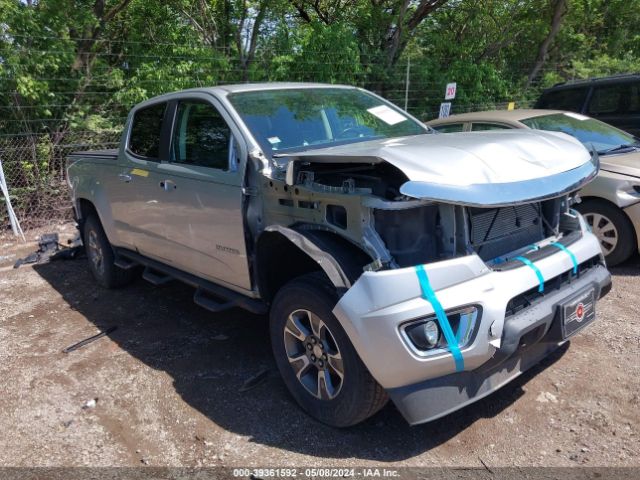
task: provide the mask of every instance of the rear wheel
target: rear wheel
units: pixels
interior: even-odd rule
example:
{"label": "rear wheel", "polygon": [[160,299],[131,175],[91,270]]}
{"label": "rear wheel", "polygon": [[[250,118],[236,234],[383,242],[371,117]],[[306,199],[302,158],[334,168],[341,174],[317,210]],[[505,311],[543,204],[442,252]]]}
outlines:
{"label": "rear wheel", "polygon": [[306,412],[322,422],[335,427],[344,427],[356,424],[374,414],[384,406],[387,400],[386,392],[373,378],[360,359],[346,334],[332,312],[337,300],[336,292],[323,275],[313,273],[298,278],[285,285],[277,294],[272,306],[270,324],[271,340],[276,362],[283,379],[293,397]]}
{"label": "rear wheel", "polygon": [[613,266],[620,264],[629,258],[636,248],[636,238],[632,224],[625,214],[617,207],[608,203],[596,200],[587,200],[576,206],[578,211],[582,214],[596,236],[599,240],[608,265]]}
{"label": "rear wheel", "polygon": [[131,282],[134,278],[136,273],[134,269],[125,270],[115,265],[115,257],[113,249],[98,218],[94,215],[89,215],[84,222],[83,229],[83,238],[86,254],[88,258],[90,268],[95,279],[103,288],[117,288],[125,285]]}

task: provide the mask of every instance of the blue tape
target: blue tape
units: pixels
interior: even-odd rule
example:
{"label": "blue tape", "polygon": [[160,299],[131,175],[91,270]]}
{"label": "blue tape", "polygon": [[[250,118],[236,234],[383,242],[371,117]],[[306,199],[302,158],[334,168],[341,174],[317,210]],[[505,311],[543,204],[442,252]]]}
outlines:
{"label": "blue tape", "polygon": [[534,271],[539,281],[539,285],[538,292],[542,293],[544,290],[544,278],[540,270],[528,259],[524,257],[519,256],[514,258],[514,260],[517,260],[523,263]]}
{"label": "blue tape", "polygon": [[568,254],[573,264],[573,274],[577,276],[578,270],[578,263],[576,258],[574,254],[570,250],[560,243],[556,242],[549,244],[557,248],[558,248]]}
{"label": "blue tape", "polygon": [[445,312],[430,284],[427,273],[422,264],[415,267],[422,293],[422,297],[431,303],[439,323],[455,362],[456,370],[459,372],[464,370],[464,360],[458,345],[457,341]]}

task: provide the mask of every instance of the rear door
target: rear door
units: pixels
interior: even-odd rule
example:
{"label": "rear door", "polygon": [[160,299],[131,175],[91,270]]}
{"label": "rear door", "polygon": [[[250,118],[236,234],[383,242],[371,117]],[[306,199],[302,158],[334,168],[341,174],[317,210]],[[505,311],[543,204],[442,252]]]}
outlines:
{"label": "rear door", "polygon": [[167,240],[171,246],[173,263],[181,269],[210,280],[247,290],[251,289],[247,257],[243,216],[243,173],[247,152],[239,130],[215,98],[206,94],[193,94],[193,97],[183,98],[171,105],[174,117],[171,138],[169,160],[159,166],[162,182],[168,186],[163,193],[163,214],[165,219]]}
{"label": "rear door", "polygon": [[594,87],[587,111],[589,115],[626,131],[636,136],[640,136],[640,81],[633,82],[613,83]]}
{"label": "rear door", "polygon": [[164,212],[166,196],[161,184],[163,177],[159,169],[162,161],[168,154],[167,112],[168,102],[159,102],[136,109],[133,114],[122,155],[124,159],[118,180],[122,185],[123,194],[120,202],[114,205],[114,215],[120,235],[126,245],[133,247],[144,255],[166,262],[171,264],[171,247],[167,241],[167,224]]}

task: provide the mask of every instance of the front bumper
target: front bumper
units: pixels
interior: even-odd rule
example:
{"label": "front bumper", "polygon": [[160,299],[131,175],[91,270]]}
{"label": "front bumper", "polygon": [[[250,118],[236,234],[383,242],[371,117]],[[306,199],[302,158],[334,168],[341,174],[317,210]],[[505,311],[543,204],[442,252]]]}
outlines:
{"label": "front bumper", "polygon": [[[563,343],[559,330],[559,304],[575,293],[590,287],[595,289],[595,298],[599,298],[607,293],[611,286],[610,276],[604,267],[596,267],[574,282],[567,288],[554,293],[525,311],[509,318],[505,325],[502,346],[488,362],[475,370],[452,374],[403,387],[389,389],[388,394],[408,422],[413,425],[437,419],[476,401],[494,392],[539,362]],[[523,344],[523,340],[533,333],[536,336],[527,338],[527,344]]]}
{"label": "front bumper", "polygon": [[[558,346],[560,340],[552,336],[552,327],[558,304],[590,285],[596,290],[596,298],[606,291],[611,281],[605,266],[596,265],[558,290],[545,295],[531,306],[504,321],[509,300],[539,285],[537,277],[527,266],[501,271],[492,271],[475,255],[425,265],[431,285],[444,309],[451,310],[464,305],[479,305],[483,310],[473,340],[460,350],[464,360],[464,371],[457,372],[452,354],[447,349],[435,354],[419,355],[400,332],[400,326],[408,321],[434,315],[432,305],[423,298],[415,270],[408,268],[377,272],[366,272],[339,301],[334,311],[361,358],[375,379],[383,386],[410,423],[419,423],[435,419],[487,395],[509,381]],[[559,251],[535,262],[545,280],[561,276],[572,269],[573,263],[565,252]],[[579,265],[602,255],[596,236],[584,231],[582,237],[569,246]],[[535,348],[525,355],[518,348],[522,337],[531,331],[536,331]]]}

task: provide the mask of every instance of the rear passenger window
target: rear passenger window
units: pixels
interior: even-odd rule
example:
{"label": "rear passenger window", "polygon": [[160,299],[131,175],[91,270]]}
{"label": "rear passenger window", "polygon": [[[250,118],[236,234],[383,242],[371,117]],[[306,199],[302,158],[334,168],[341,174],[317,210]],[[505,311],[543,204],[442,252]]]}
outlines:
{"label": "rear passenger window", "polygon": [[215,107],[204,101],[193,100],[180,102],[178,107],[172,142],[172,158],[173,162],[226,170],[230,169],[229,161],[232,135],[229,126]]}
{"label": "rear passenger window", "polygon": [[577,112],[581,112],[584,102],[586,98],[587,90],[586,88],[573,88],[571,89],[564,89],[556,90],[544,93],[536,105],[536,108],[566,110]]}
{"label": "rear passenger window", "polygon": [[151,159],[158,159],[160,147],[160,134],[166,108],[166,102],[143,108],[135,112],[132,122],[132,126],[129,141],[129,150],[133,153]]}
{"label": "rear passenger window", "polygon": [[477,123],[473,123],[472,126],[472,131],[480,131],[501,130],[510,129],[512,128],[504,125],[489,123],[485,123],[479,122]]}
{"label": "rear passenger window", "polygon": [[438,125],[431,127],[433,128],[437,131],[443,133],[451,133],[462,132],[464,128],[464,124],[460,123],[455,124]]}
{"label": "rear passenger window", "polygon": [[613,114],[631,112],[637,109],[638,97],[637,84],[629,83],[622,83],[595,88],[590,103],[588,112],[594,115]]}

